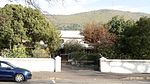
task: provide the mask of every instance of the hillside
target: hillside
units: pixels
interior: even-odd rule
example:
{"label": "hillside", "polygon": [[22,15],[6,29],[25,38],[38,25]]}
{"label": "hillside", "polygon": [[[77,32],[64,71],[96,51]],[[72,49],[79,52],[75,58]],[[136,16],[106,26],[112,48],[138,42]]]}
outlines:
{"label": "hillside", "polygon": [[149,18],[150,14],[143,13],[131,12],[127,11],[111,10],[106,10],[102,9],[104,10],[99,10],[87,12],[80,13],[76,14],[68,15],[46,15],[48,18],[49,19],[57,26],[60,28],[69,27],[79,27],[79,29],[82,28],[82,25],[89,22],[93,22],[104,23],[108,22],[111,18],[117,15],[122,16],[126,19],[131,19],[136,20],[143,16],[148,16]]}

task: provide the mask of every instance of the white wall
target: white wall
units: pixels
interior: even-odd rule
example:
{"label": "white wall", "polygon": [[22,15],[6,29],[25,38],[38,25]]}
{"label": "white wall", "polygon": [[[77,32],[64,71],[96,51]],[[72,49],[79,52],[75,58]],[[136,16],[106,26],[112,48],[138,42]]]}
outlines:
{"label": "white wall", "polygon": [[54,64],[55,63],[54,59],[50,58],[0,58],[0,60],[9,62],[18,67],[24,68],[29,70],[33,72],[36,71],[45,71],[54,72],[55,67]]}
{"label": "white wall", "polygon": [[100,59],[100,70],[101,72],[105,72],[120,73],[150,73],[150,60],[126,60],[112,59],[107,59],[103,57],[101,58]]}

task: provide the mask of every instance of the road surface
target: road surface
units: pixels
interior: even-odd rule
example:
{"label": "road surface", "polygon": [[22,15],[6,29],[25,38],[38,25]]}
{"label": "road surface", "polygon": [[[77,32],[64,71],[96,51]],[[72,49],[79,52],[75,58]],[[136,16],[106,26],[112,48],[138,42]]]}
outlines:
{"label": "road surface", "polygon": [[[150,84],[150,74],[118,74],[106,73],[102,73],[98,71],[91,70],[87,70],[75,67],[73,67],[69,65],[63,65],[62,72],[53,73],[49,72],[33,72],[33,78],[31,80],[24,82],[20,83],[23,84]],[[8,81],[0,81],[0,84],[17,84],[19,83]]]}

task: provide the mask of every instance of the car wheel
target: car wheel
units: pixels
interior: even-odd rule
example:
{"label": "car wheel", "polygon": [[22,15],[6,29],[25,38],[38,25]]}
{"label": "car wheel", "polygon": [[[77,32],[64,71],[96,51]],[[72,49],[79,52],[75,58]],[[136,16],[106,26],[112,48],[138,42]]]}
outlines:
{"label": "car wheel", "polygon": [[15,80],[16,82],[20,82],[24,81],[24,76],[21,74],[16,74],[15,76]]}

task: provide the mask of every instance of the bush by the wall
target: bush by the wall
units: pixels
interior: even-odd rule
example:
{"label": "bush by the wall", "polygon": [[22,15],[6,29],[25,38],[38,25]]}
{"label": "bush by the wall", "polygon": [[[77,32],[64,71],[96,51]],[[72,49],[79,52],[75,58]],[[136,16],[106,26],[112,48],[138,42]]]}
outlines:
{"label": "bush by the wall", "polygon": [[49,53],[44,49],[43,49],[37,48],[39,49],[35,49],[32,51],[33,57],[38,58],[48,58],[49,57]]}
{"label": "bush by the wall", "polygon": [[21,45],[14,45],[12,51],[8,49],[1,50],[3,51],[1,52],[3,57],[17,58],[27,58],[29,56],[26,54],[26,50],[25,46]]}

